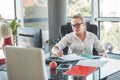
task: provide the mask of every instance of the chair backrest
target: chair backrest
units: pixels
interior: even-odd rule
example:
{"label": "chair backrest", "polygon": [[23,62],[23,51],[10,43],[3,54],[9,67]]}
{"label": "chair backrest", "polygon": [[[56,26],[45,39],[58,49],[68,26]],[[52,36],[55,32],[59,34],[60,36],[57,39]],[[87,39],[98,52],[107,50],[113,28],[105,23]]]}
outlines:
{"label": "chair backrest", "polygon": [[17,46],[31,47],[42,48],[42,30],[40,28],[36,28],[24,27],[18,27],[17,30]]}
{"label": "chair backrest", "polygon": [[[61,39],[64,35],[65,37],[65,34],[72,32],[72,28],[70,23],[68,23],[66,24],[61,26],[60,31],[60,33]],[[98,37],[98,30],[97,25],[93,24],[87,23],[87,31],[89,31],[97,35]],[[93,49],[93,55],[98,55],[98,53],[95,49],[94,47]],[[68,51],[68,47],[67,47],[63,50],[64,52],[65,55]]]}
{"label": "chair backrest", "polygon": [[43,50],[39,48],[24,48],[16,46],[17,47],[13,46],[6,46],[5,50],[6,54],[6,61],[7,67],[8,79],[11,80],[48,80],[46,70],[45,62],[45,58]]}
{"label": "chair backrest", "polygon": [[70,23],[64,25],[61,25],[60,31],[60,34],[61,38],[67,34],[68,33],[72,32],[72,28]]}

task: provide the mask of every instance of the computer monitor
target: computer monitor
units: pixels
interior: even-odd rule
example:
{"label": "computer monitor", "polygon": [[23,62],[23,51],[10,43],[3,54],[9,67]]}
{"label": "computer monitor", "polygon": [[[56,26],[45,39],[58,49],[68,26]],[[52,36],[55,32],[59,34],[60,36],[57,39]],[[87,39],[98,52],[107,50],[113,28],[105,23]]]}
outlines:
{"label": "computer monitor", "polygon": [[36,28],[22,27],[18,27],[17,32],[17,46],[28,47],[42,48],[42,30],[40,28]]}

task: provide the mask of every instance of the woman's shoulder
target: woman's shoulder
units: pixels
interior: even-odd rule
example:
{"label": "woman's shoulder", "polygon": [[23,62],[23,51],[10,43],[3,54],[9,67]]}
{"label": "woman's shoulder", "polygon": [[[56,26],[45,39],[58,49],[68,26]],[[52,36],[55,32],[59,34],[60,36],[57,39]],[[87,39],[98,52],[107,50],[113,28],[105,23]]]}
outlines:
{"label": "woman's shoulder", "polygon": [[69,37],[73,36],[72,37],[74,36],[74,32],[71,32],[65,35],[65,36]]}
{"label": "woman's shoulder", "polygon": [[97,36],[97,35],[91,32],[87,31],[87,35],[92,36]]}
{"label": "woman's shoulder", "polygon": [[63,37],[65,38],[69,39],[68,38],[70,39],[74,37],[74,32],[71,32],[67,34]]}
{"label": "woman's shoulder", "polygon": [[88,37],[94,39],[92,38],[96,39],[99,37],[95,34],[91,32],[87,31],[87,35]]}

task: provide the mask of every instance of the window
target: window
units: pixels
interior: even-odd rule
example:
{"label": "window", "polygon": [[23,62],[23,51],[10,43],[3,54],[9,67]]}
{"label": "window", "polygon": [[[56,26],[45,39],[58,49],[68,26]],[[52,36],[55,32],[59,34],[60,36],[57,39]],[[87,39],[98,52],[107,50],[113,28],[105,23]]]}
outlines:
{"label": "window", "polygon": [[[0,3],[0,15],[6,19],[14,19],[15,18],[14,5],[14,0],[1,0]],[[2,48],[1,37],[0,39],[0,48]]]}
{"label": "window", "polygon": [[113,46],[113,50],[116,51],[120,51],[120,46],[119,42],[120,43],[119,39],[120,39],[119,35],[120,33],[120,17],[119,19],[120,15],[120,11],[118,6],[120,5],[120,1],[118,0],[99,0],[99,13],[100,11],[98,21],[100,24],[100,38],[103,43],[104,41],[104,45],[106,43],[111,43]]}
{"label": "window", "polygon": [[47,0],[23,0],[23,5],[24,11],[23,16],[24,14],[24,26],[27,27],[38,27],[42,29],[43,30],[48,30],[48,7]]}
{"label": "window", "polygon": [[100,4],[99,2],[100,6],[100,17],[120,17],[120,11],[119,7],[120,3],[120,0],[100,0]]}
{"label": "window", "polygon": [[71,16],[76,13],[80,13],[87,17],[91,17],[92,15],[92,7],[91,0],[67,0],[68,5],[67,6],[67,16]]}
{"label": "window", "polygon": [[100,29],[100,35],[101,33],[100,37],[102,41],[102,42],[106,43],[109,42],[107,43],[112,43],[113,47],[114,45],[114,50],[119,51],[120,51],[120,43],[119,45],[120,41],[120,36],[119,38],[120,32],[120,22],[100,22],[100,26],[101,24]]}
{"label": "window", "polygon": [[0,15],[6,19],[14,19],[15,18],[14,9],[14,0],[1,0],[0,3]]}

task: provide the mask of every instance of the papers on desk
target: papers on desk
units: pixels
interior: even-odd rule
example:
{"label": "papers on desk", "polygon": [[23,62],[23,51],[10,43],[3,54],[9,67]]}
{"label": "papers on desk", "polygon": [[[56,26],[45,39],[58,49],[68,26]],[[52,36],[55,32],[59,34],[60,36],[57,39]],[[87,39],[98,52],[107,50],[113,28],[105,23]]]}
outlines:
{"label": "papers on desk", "polygon": [[107,63],[109,61],[106,61],[98,59],[84,59],[86,60],[81,60],[76,63],[76,65],[91,66],[96,67],[101,67]]}
{"label": "papers on desk", "polygon": [[85,59],[84,57],[76,55],[77,54],[71,54],[67,55],[64,55],[66,56],[58,57],[66,61],[74,61],[78,60]]}
{"label": "papers on desk", "polygon": [[86,57],[88,59],[98,59],[102,57],[100,56],[95,55],[84,53],[86,54],[79,54],[83,57]]}

